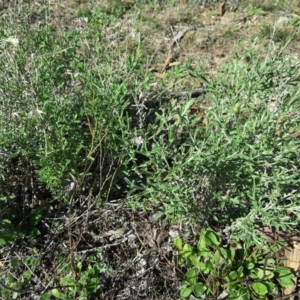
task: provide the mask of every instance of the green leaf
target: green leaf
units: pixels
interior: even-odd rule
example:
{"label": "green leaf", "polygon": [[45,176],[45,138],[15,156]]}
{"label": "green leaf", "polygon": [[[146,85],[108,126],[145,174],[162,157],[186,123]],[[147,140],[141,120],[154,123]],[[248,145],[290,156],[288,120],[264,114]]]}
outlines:
{"label": "green leaf", "polygon": [[195,267],[199,268],[202,272],[207,273],[205,272],[209,271],[207,268],[205,263],[201,262],[198,261],[195,265]]}
{"label": "green leaf", "polygon": [[276,265],[276,260],[273,258],[268,258],[267,261],[267,266],[272,266],[272,267]]}
{"label": "green leaf", "polygon": [[88,282],[86,286],[87,291],[90,293],[94,292],[97,288],[99,284],[99,278],[91,278]]}
{"label": "green leaf", "polygon": [[228,276],[229,280],[229,281],[233,281],[236,280],[237,276],[237,272],[235,271],[231,271]]}
{"label": "green leaf", "polygon": [[268,289],[266,285],[260,282],[257,282],[252,284],[252,287],[255,293],[260,296],[266,295],[268,293]]}
{"label": "green leaf", "polygon": [[222,264],[224,260],[222,256],[220,255],[219,251],[216,251],[214,255],[214,261],[216,265],[218,265]]}
{"label": "green leaf", "polygon": [[290,276],[294,277],[294,276],[290,268],[286,267],[277,267],[276,269],[276,273],[280,274],[278,275],[281,276]]}
{"label": "green leaf", "polygon": [[275,273],[274,271],[275,277],[278,281],[282,287],[287,287],[294,286],[295,283],[294,283],[293,279],[294,275],[290,269],[286,267],[277,267]]}
{"label": "green leaf", "polygon": [[295,284],[292,278],[288,277],[282,277],[277,279],[279,283],[282,287],[290,287],[295,285]]}
{"label": "green leaf", "polygon": [[190,284],[194,285],[197,281],[197,277],[196,273],[197,273],[195,268],[192,269],[187,272],[186,273],[184,277],[184,279],[190,283]]}
{"label": "green leaf", "polygon": [[276,285],[272,282],[268,281],[264,281],[264,283],[268,289],[268,291],[270,291],[274,289]]}
{"label": "green leaf", "polygon": [[29,217],[30,225],[34,227],[39,223],[43,216],[44,212],[48,210],[50,206],[51,205],[47,202],[45,202],[40,205],[40,206],[33,210]]}
{"label": "green leaf", "polygon": [[216,247],[220,245],[221,241],[220,237],[214,232],[210,230],[208,230],[207,232],[206,230],[205,236],[205,240],[207,245],[214,247]]}
{"label": "green leaf", "polygon": [[206,245],[204,234],[203,236],[202,233],[198,242],[197,247],[198,251],[200,252],[204,250],[207,250]]}
{"label": "green leaf", "polygon": [[51,296],[50,294],[46,293],[44,295],[43,293],[40,297],[40,300],[50,300]]}
{"label": "green leaf", "polygon": [[60,296],[60,291],[59,293],[58,289],[52,289],[52,295],[55,297],[59,298]]}
{"label": "green leaf", "polygon": [[227,255],[228,259],[232,262],[234,260],[235,256],[235,250],[233,249],[227,249]]}
{"label": "green leaf", "polygon": [[190,100],[184,103],[186,104],[180,109],[180,115],[181,117],[185,116],[186,112],[190,109],[191,106],[195,104],[195,100],[193,99]]}
{"label": "green leaf", "polygon": [[10,243],[10,242],[14,242],[16,238],[16,235],[15,234],[10,232],[5,232],[7,233],[0,233],[0,245],[4,245]]}
{"label": "green leaf", "polygon": [[180,292],[180,297],[185,298],[186,298],[192,293],[193,289],[192,287],[188,287],[186,288],[182,288]]}
{"label": "green leaf", "polygon": [[12,227],[11,222],[9,219],[0,219],[0,228],[3,229],[9,230],[13,229],[13,225]]}
{"label": "green leaf", "polygon": [[174,242],[174,246],[179,250],[182,250],[182,241],[180,237],[179,236],[175,238],[173,244]]}
{"label": "green leaf", "polygon": [[39,252],[37,248],[34,247],[32,250],[33,254],[38,255]]}
{"label": "green leaf", "polygon": [[74,285],[74,280],[72,276],[64,276],[66,277],[62,277],[60,280],[62,285],[74,286],[75,284]]}
{"label": "green leaf", "polygon": [[258,280],[263,278],[264,276],[264,271],[262,269],[258,268],[254,269],[253,269],[250,274],[250,277],[253,279]]}
{"label": "green leaf", "polygon": [[183,247],[182,252],[180,254],[185,258],[191,255],[193,251],[193,247],[191,245],[187,244],[186,243]]}
{"label": "green leaf", "polygon": [[238,279],[242,279],[244,276],[243,270],[243,266],[240,266],[237,271],[237,275]]}
{"label": "green leaf", "polygon": [[230,294],[229,300],[250,300],[250,294],[248,290],[244,288],[241,288],[241,289],[235,292],[231,295]]}
{"label": "green leaf", "polygon": [[14,268],[18,268],[20,266],[20,262],[19,259],[15,258],[12,258],[10,262],[12,267]]}
{"label": "green leaf", "polygon": [[255,264],[251,262],[250,261],[247,265],[247,269],[250,270],[254,268],[255,266]]}
{"label": "green leaf", "polygon": [[8,282],[13,283],[11,282],[15,282],[15,278],[14,277],[11,273],[7,273],[7,274],[6,278]]}
{"label": "green leaf", "polygon": [[287,242],[279,240],[269,249],[273,252],[277,252],[285,246],[286,246]]}
{"label": "green leaf", "polygon": [[202,282],[198,282],[194,285],[193,290],[193,291],[196,297],[202,297],[207,289],[207,288]]}
{"label": "green leaf", "polygon": [[212,271],[217,267],[210,261],[208,261],[205,263],[206,265],[207,270]]}
{"label": "green leaf", "polygon": [[205,251],[201,251],[199,254],[199,255],[204,257],[205,258],[213,258],[214,254],[212,251],[207,250]]}
{"label": "green leaf", "polygon": [[264,277],[268,279],[272,279],[274,277],[274,273],[273,272],[269,270],[265,270],[264,275]]}
{"label": "green leaf", "polygon": [[195,255],[197,254],[194,254],[188,257],[187,258],[187,266],[189,267],[193,267],[193,266],[197,267],[199,260],[199,258]]}
{"label": "green leaf", "polygon": [[222,255],[222,257],[226,260],[228,260],[228,254],[227,249],[221,248],[220,247],[220,251]]}
{"label": "green leaf", "polygon": [[23,274],[23,276],[27,279],[29,279],[32,275],[32,274],[31,270],[26,270]]}

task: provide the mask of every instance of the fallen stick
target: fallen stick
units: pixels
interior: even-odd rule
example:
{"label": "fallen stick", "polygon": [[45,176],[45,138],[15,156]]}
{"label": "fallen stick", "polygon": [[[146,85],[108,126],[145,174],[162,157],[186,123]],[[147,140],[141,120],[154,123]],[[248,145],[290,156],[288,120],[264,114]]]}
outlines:
{"label": "fallen stick", "polygon": [[194,98],[196,98],[206,93],[205,89],[201,88],[197,89],[196,89],[189,92],[185,92],[171,93],[170,96],[171,99],[181,99],[189,97]]}
{"label": "fallen stick", "polygon": [[179,42],[184,36],[187,32],[196,30],[196,27],[191,27],[193,28],[187,28],[183,30],[178,33],[177,34],[172,40],[170,45],[171,47],[171,49],[174,45],[179,43]]}

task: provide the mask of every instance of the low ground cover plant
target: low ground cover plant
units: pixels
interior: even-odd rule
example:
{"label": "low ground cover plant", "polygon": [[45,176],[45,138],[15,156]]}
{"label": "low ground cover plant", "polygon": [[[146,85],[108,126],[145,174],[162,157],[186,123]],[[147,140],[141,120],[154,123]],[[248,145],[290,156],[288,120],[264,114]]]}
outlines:
{"label": "low ground cover plant", "polygon": [[174,241],[174,246],[178,249],[179,253],[177,260],[178,265],[186,265],[188,269],[183,278],[181,293],[181,297],[186,298],[192,293],[199,298],[206,296],[219,297],[231,299],[266,299],[271,296],[276,297],[280,291],[280,287],[286,287],[294,285],[293,279],[294,275],[291,269],[278,264],[273,256],[284,245],[280,243],[261,249],[244,248],[242,244],[238,244],[235,248],[222,246],[220,238],[217,234],[210,230],[202,230],[196,248],[188,244],[183,244],[181,238],[177,237]]}
{"label": "low ground cover plant", "polygon": [[[96,216],[97,209],[121,199],[126,199],[124,207],[131,212],[149,212],[158,209],[166,224],[183,224],[202,231],[197,246],[185,241],[185,237],[175,238],[174,245],[180,253],[174,262],[184,273],[180,295],[186,297],[193,293],[196,297],[220,295],[223,291],[232,299],[262,299],[279,295],[282,287],[289,286],[294,274],[271,255],[281,249],[282,244],[270,246],[260,232],[261,228],[286,232],[297,229],[300,209],[299,140],[300,135],[299,64],[291,59],[286,50],[293,37],[285,38],[284,43],[278,44],[265,42],[264,53],[251,46],[240,49],[213,74],[188,60],[167,71],[167,75],[161,73],[158,81],[149,65],[145,36],[125,26],[128,17],[142,23],[143,17],[130,15],[131,3],[114,2],[110,7],[93,7],[81,5],[76,12],[76,26],[62,30],[50,22],[52,12],[47,5],[40,6],[31,17],[38,19],[38,26],[31,26],[30,7],[26,15],[16,8],[15,15],[23,25],[10,26],[9,15],[0,16],[7,21],[0,27],[0,172],[0,252],[4,265],[10,272],[1,274],[0,281],[3,299],[15,299],[32,292],[30,285],[37,282],[41,288],[36,293],[44,299],[82,299],[104,295],[103,286],[99,287],[106,269],[114,272],[101,255],[109,238],[95,241],[94,236],[101,229],[89,226],[107,215]],[[172,92],[182,92],[175,83],[191,80],[192,84],[182,85],[192,90],[201,88],[206,92],[197,97],[172,97]],[[249,3],[250,16],[263,14],[259,7]],[[114,263],[120,259],[113,249],[108,256]],[[221,245],[222,238],[230,245],[227,249]],[[120,229],[134,231],[128,224]],[[158,1],[154,1],[151,7],[160,7]],[[48,266],[49,273],[43,272],[42,266]],[[19,249],[19,256],[15,255],[12,249]],[[130,35],[131,40],[121,44]],[[114,39],[119,39],[119,49]]]}

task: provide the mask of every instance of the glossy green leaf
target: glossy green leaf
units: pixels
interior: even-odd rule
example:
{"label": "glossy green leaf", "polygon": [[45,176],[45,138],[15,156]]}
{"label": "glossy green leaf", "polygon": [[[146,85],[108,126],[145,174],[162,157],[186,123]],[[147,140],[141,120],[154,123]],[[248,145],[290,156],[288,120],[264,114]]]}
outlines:
{"label": "glossy green leaf", "polygon": [[275,272],[274,273],[276,278],[282,287],[289,287],[294,285],[294,283],[293,279],[294,275],[290,269],[286,267],[277,267]]}
{"label": "glossy green leaf", "polygon": [[228,276],[229,280],[229,281],[233,281],[236,280],[237,276],[237,272],[235,271],[231,271]]}
{"label": "glossy green leaf", "polygon": [[186,273],[184,277],[185,280],[189,282],[189,283],[194,285],[197,281],[197,275],[196,275],[197,273],[195,268],[192,269],[187,272]]}
{"label": "glossy green leaf", "polygon": [[59,298],[60,296],[60,291],[59,293],[58,289],[52,289],[52,295],[55,297]]}
{"label": "glossy green leaf", "polygon": [[181,255],[185,258],[189,256],[193,253],[193,247],[191,245],[187,244],[186,243],[183,247],[182,252],[181,250]]}
{"label": "glossy green leaf", "polygon": [[223,257],[221,256],[219,251],[216,251],[214,255],[214,263],[217,265],[219,265],[223,263],[224,261]]}
{"label": "glossy green leaf", "polygon": [[182,288],[180,291],[180,297],[182,298],[186,298],[192,293],[193,289],[193,287],[185,287],[187,288]]}
{"label": "glossy green leaf", "polygon": [[265,270],[264,274],[264,278],[271,279],[274,277],[274,273],[273,272],[269,270]]}
{"label": "glossy green leaf", "polygon": [[288,277],[282,277],[277,279],[279,283],[282,287],[290,287],[295,285],[295,284],[292,278]]}
{"label": "glossy green leaf", "polygon": [[231,249],[233,248],[229,249],[226,250],[228,259],[232,262],[234,260],[235,256],[235,249]]}
{"label": "glossy green leaf", "polygon": [[229,300],[250,300],[250,294],[249,290],[245,289],[246,288],[242,288],[237,291],[236,291],[230,295]]}
{"label": "glossy green leaf", "polygon": [[250,277],[255,280],[258,280],[263,278],[264,276],[264,272],[263,270],[259,268],[256,268],[252,270],[250,274]]}
{"label": "glossy green leaf", "polygon": [[277,287],[273,282],[269,281],[264,281],[264,283],[266,286],[268,290],[269,291],[274,290],[275,286],[277,289],[278,285],[277,283]]}
{"label": "glossy green leaf", "polygon": [[276,269],[276,273],[277,273],[281,276],[293,276],[293,273],[292,273],[290,268],[284,267],[277,267]]}
{"label": "glossy green leaf", "polygon": [[206,269],[210,271],[212,271],[216,268],[215,263],[214,265],[212,261],[208,261],[204,264],[206,264]]}
{"label": "glossy green leaf", "polygon": [[220,245],[221,241],[220,237],[214,232],[212,230],[208,230],[207,232],[206,230],[205,236],[205,240],[207,245],[214,247],[216,247]]}
{"label": "glossy green leaf", "polygon": [[257,282],[252,284],[252,288],[257,295],[262,296],[266,295],[268,293],[268,289],[266,285],[260,282]]}
{"label": "glossy green leaf", "polygon": [[228,253],[227,249],[221,248],[220,249],[221,254],[224,259],[228,260]]}
{"label": "glossy green leaf", "polygon": [[13,227],[11,223],[11,220],[7,219],[0,219],[0,228],[2,229],[9,230],[13,229]]}
{"label": "glossy green leaf", "polygon": [[254,268],[255,266],[256,265],[252,262],[249,262],[247,265],[247,269],[250,270]]}
{"label": "glossy green leaf", "polygon": [[200,261],[199,261],[195,264],[195,268],[196,267],[202,271],[204,273],[208,272],[209,271],[206,266],[206,264]]}
{"label": "glossy green leaf", "polygon": [[268,266],[272,266],[272,267],[276,265],[276,260],[273,258],[268,258],[266,264]]}
{"label": "glossy green leaf", "polygon": [[193,267],[193,266],[197,267],[198,266],[199,258],[195,255],[197,254],[194,254],[188,257],[187,258],[187,266],[189,267]]}
{"label": "glossy green leaf", "polygon": [[194,285],[193,290],[193,292],[196,297],[202,297],[207,289],[207,288],[202,282],[198,282]]}
{"label": "glossy green leaf", "polygon": [[175,247],[179,250],[182,250],[182,241],[180,237],[179,236],[175,238],[173,243]]}
{"label": "glossy green leaf", "polygon": [[207,250],[206,245],[205,238],[203,234],[201,234],[200,238],[197,245],[197,248],[199,252],[206,250]]}
{"label": "glossy green leaf", "polygon": [[243,270],[244,272],[243,266],[240,266],[237,271],[237,275],[238,279],[240,279],[244,277],[244,273]]}
{"label": "glossy green leaf", "polygon": [[202,251],[198,254],[201,256],[205,258],[213,258],[214,254],[213,252],[208,250],[203,250],[205,251]]}

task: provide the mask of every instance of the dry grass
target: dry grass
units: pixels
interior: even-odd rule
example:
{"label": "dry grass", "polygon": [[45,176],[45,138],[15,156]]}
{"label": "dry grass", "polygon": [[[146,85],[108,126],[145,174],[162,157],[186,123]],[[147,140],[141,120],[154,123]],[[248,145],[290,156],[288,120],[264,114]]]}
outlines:
{"label": "dry grass", "polygon": [[[219,6],[222,1],[180,1],[172,1],[172,6],[166,1],[128,1],[115,0],[111,1],[101,0],[91,2],[87,0],[68,0],[63,2],[51,0],[47,2],[49,15],[48,20],[55,31],[62,33],[77,27],[80,31],[87,26],[83,19],[77,16],[91,13],[100,7],[126,8],[127,10],[115,25],[102,27],[107,41],[107,51],[113,55],[121,58],[137,48],[139,43],[139,38],[142,38],[141,54],[146,57],[145,71],[156,69],[164,63],[170,50],[174,52],[173,61],[184,63],[188,62],[194,66],[203,68],[204,72],[211,74],[217,72],[218,68],[239,50],[244,50],[253,46],[262,51],[265,49],[268,39],[278,43],[284,41],[287,36],[293,36],[294,41],[289,45],[288,50],[293,57],[298,57],[298,44],[299,34],[295,33],[296,27],[291,21],[283,23],[274,30],[274,26],[282,16],[282,8],[287,10],[285,17],[289,20],[296,17],[295,13],[299,9],[297,1],[290,2],[265,0],[239,1],[238,9],[233,12],[230,5],[225,6],[224,14],[220,16],[220,10]],[[31,6],[35,16],[33,26],[39,26],[40,20],[43,16],[38,12],[43,5],[42,1],[32,1]],[[170,69],[164,79],[169,87],[183,88],[174,77]],[[195,28],[195,30],[187,32],[178,43],[171,48],[172,40],[178,33],[187,28]],[[185,85],[193,86],[199,84],[188,76],[184,78]]]}

